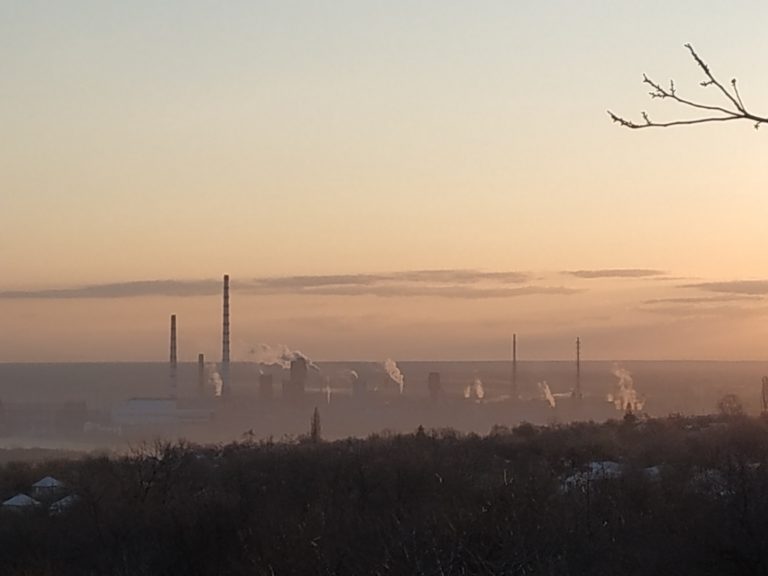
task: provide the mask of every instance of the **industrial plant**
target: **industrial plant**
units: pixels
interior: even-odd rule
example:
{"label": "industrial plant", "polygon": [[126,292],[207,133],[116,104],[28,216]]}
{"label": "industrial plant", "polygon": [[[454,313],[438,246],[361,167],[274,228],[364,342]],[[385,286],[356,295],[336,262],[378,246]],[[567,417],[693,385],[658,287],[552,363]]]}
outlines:
{"label": "industrial plant", "polygon": [[[242,358],[231,360],[232,324],[230,275],[222,276],[219,357],[211,359],[198,350],[186,353],[197,361],[180,363],[179,343],[185,319],[175,313],[168,314],[168,363],[146,363],[67,365],[29,365],[16,370],[13,381],[6,375],[13,366],[0,365],[0,433],[5,443],[80,442],[97,446],[129,443],[148,438],[185,438],[197,441],[227,441],[244,435],[261,438],[304,435],[309,415],[318,407],[326,437],[364,436],[384,430],[412,430],[420,427],[486,433],[495,425],[511,426],[524,422],[543,424],[622,418],[627,414],[661,416],[673,413],[709,413],[725,391],[717,386],[720,376],[710,365],[695,376],[689,364],[682,371],[669,364],[645,377],[653,363],[614,363],[592,360],[583,363],[583,338],[574,337],[571,360],[554,362],[521,359],[521,338],[512,333],[509,359],[490,362],[436,362],[422,361],[316,362],[302,352],[283,346],[258,345]],[[750,375],[752,391],[755,406],[746,405],[747,411],[768,413],[768,379],[763,379],[759,396],[753,389],[760,376]],[[29,382],[24,380],[26,373],[37,373]]]}
{"label": "industrial plant", "polygon": [[301,433],[314,406],[321,410],[325,432],[333,436],[364,435],[388,429],[414,429],[418,426],[485,432],[491,424],[514,424],[523,421],[546,423],[585,419],[603,420],[644,408],[628,373],[616,375],[619,387],[608,394],[588,391],[582,386],[581,338],[575,339],[575,365],[560,365],[543,380],[518,359],[518,334],[512,334],[511,359],[492,371],[465,373],[453,367],[448,374],[432,363],[398,363],[390,358],[381,363],[315,363],[303,353],[283,347],[262,362],[231,362],[230,276],[223,275],[221,323],[221,356],[217,363],[207,363],[204,353],[197,353],[197,363],[179,363],[178,336],[184,320],[170,314],[168,364],[164,378],[159,376],[156,365],[151,366],[151,372],[115,387],[109,401],[94,402],[88,397],[63,397],[61,401],[7,401],[0,405],[0,434],[9,437],[85,439],[105,443],[152,437],[183,437],[210,440],[228,440],[247,431],[260,437]]}

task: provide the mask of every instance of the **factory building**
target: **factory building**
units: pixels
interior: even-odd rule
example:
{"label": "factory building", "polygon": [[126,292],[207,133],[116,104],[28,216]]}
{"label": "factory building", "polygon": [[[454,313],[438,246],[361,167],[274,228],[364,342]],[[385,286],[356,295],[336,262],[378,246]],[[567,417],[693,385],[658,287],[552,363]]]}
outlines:
{"label": "factory building", "polygon": [[85,423],[90,420],[86,402],[27,402],[25,403],[9,403],[4,406],[2,412],[2,426],[3,433],[11,435],[49,436],[62,435],[72,436],[82,433]]}
{"label": "factory building", "polygon": [[299,402],[303,398],[305,393],[308,374],[308,363],[306,359],[302,357],[297,357],[290,361],[290,374],[289,379],[283,381],[283,398],[292,402]]}
{"label": "factory building", "polygon": [[122,427],[155,426],[174,426],[178,425],[210,422],[213,418],[214,414],[213,410],[209,408],[191,405],[186,405],[175,398],[133,398],[126,401],[112,411],[112,419],[113,423]]}

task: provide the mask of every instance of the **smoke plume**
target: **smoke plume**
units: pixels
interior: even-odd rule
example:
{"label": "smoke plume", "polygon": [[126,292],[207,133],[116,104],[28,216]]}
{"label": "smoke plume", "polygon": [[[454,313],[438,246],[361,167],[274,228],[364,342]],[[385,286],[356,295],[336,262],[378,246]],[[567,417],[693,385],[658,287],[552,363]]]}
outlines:
{"label": "smoke plume", "polygon": [[478,400],[482,400],[484,398],[485,394],[482,382],[479,377],[475,377],[474,381],[469,385],[465,388],[464,395],[466,399],[474,398]]}
{"label": "smoke plume", "polygon": [[398,384],[399,388],[399,393],[402,395],[404,391],[404,378],[402,374],[395,361],[389,358],[384,361],[384,367],[386,371],[389,376],[394,382]]}
{"label": "smoke plume", "polygon": [[634,387],[634,382],[630,371],[615,364],[612,370],[612,374],[618,378],[614,393],[608,394],[607,400],[613,403],[617,410],[633,412],[642,410],[646,401],[638,395]]}
{"label": "smoke plume", "polygon": [[308,367],[319,372],[319,367],[307,356],[299,350],[292,350],[288,347],[284,345],[273,346],[268,344],[261,343],[249,350],[249,354],[255,362],[267,365],[278,365],[285,369],[289,369],[291,361],[302,358],[307,362]]}
{"label": "smoke plume", "polygon": [[220,397],[222,395],[223,385],[223,380],[218,370],[218,366],[215,364],[207,364],[208,382],[214,384],[214,393],[216,397]]}
{"label": "smoke plume", "polygon": [[546,380],[536,383],[541,393],[543,399],[547,401],[552,409],[556,407],[556,401],[555,397],[552,393],[550,388]]}
{"label": "smoke plume", "polygon": [[339,379],[347,382],[353,385],[359,380],[359,375],[357,371],[350,369],[345,369],[338,372],[337,377]]}
{"label": "smoke plume", "polygon": [[326,376],[325,381],[326,384],[324,390],[326,394],[326,398],[327,404],[331,404],[332,389],[330,383],[330,377]]}

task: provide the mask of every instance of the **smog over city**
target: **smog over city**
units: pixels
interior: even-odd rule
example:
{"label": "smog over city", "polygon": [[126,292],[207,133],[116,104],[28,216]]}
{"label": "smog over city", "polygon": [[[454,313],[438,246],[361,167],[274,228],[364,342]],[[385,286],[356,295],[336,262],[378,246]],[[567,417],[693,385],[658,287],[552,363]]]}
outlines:
{"label": "smog over city", "polygon": [[768,46],[763,30],[768,4],[702,2],[695,12],[678,5],[475,2],[163,2],[11,2],[0,5],[0,127],[0,562],[0,574],[70,575],[281,574],[768,574],[763,534],[768,533],[768,187],[768,77],[759,70]]}
{"label": "smog over city", "polygon": [[[401,327],[401,341],[394,340],[393,328],[385,329],[375,358],[377,320],[369,320],[371,354],[361,359],[334,357],[351,336],[328,324],[322,332],[304,331],[303,310],[312,317],[312,304],[301,300],[316,287],[353,288],[365,295],[373,287],[406,283],[423,284],[418,290],[441,289],[434,305],[441,311],[441,299],[468,298],[458,291],[481,291],[475,286],[488,278],[530,286],[524,273],[483,273],[470,270],[435,270],[360,276],[236,280],[224,275],[220,281],[143,282],[3,293],[0,298],[33,306],[44,300],[87,308],[101,298],[117,310],[153,310],[159,305],[187,311],[148,322],[157,332],[144,339],[158,348],[141,361],[102,360],[59,362],[7,362],[0,365],[4,420],[4,445],[124,449],[137,442],[159,438],[214,442],[236,441],[245,433],[260,439],[303,435],[310,414],[316,406],[323,419],[326,438],[364,437],[384,430],[409,432],[420,426],[485,434],[495,426],[526,422],[545,425],[581,420],[601,421],[621,417],[628,412],[660,417],[673,413],[709,414],[723,394],[736,393],[750,412],[760,412],[759,381],[765,366],[760,361],[660,359],[607,359],[592,347],[614,350],[622,328],[595,329],[586,319],[581,327],[587,338],[567,334],[571,323],[520,321],[531,333],[505,334],[501,320],[489,324],[487,331],[498,343],[481,334],[482,320],[460,331],[432,335],[434,342],[418,343],[418,329]],[[551,278],[652,278],[653,284],[591,286],[573,281],[557,288],[557,298],[566,299],[582,292],[601,292],[626,302],[634,297],[640,318],[644,307],[663,307],[669,302],[649,295],[674,292],[689,293],[706,290],[650,270],[617,269],[550,274]],[[269,318],[271,293],[288,293],[293,289],[300,292],[292,318],[285,317],[276,332],[307,344],[301,349],[260,340],[278,320]],[[475,360],[440,352],[451,340],[488,342],[489,351],[474,352]],[[59,352],[79,359],[87,344],[72,340],[61,343]],[[658,336],[647,346],[657,350],[665,328],[651,318],[642,332]],[[214,319],[197,319],[188,299],[201,303],[200,313],[214,312]],[[406,357],[398,361],[385,353],[392,349]],[[344,295],[336,305],[342,309],[353,296]],[[349,328],[360,339],[365,339],[363,328]],[[330,358],[317,358],[312,349],[324,350]],[[407,354],[409,349],[424,351],[422,357]],[[110,331],[94,330],[105,341]],[[162,353],[166,361],[150,361]],[[195,334],[185,335],[187,324]]]}

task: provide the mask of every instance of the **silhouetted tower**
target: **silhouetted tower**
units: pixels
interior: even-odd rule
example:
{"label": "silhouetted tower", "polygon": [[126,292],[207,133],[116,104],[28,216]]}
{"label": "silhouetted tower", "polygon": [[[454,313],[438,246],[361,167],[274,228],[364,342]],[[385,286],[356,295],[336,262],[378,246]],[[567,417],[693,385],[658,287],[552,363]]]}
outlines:
{"label": "silhouetted tower", "polygon": [[204,396],[205,394],[206,379],[205,372],[205,359],[204,354],[200,353],[198,355],[198,396]]}
{"label": "silhouetted tower", "polygon": [[302,357],[299,357],[292,360],[290,364],[290,381],[298,395],[304,393],[308,372],[308,364],[306,359]]}
{"label": "silhouetted tower", "polygon": [[302,357],[297,357],[290,361],[290,372],[289,379],[283,381],[283,397],[289,401],[300,402],[304,395],[308,371],[308,364],[306,359]]}
{"label": "silhouetted tower", "polygon": [[176,316],[174,313],[170,318],[170,346],[169,379],[170,392],[171,396],[176,396],[177,380],[177,331]]}
{"label": "silhouetted tower", "polygon": [[768,376],[764,376],[762,379],[762,415],[768,415]]}
{"label": "silhouetted tower", "polygon": [[429,372],[428,377],[428,389],[429,395],[431,400],[436,401],[439,399],[442,394],[441,376],[439,372]]}
{"label": "silhouetted tower", "polygon": [[513,400],[517,400],[519,398],[518,394],[517,375],[517,353],[516,338],[516,334],[513,334],[512,339],[512,363],[511,382],[510,393]]}
{"label": "silhouetted tower", "polygon": [[578,399],[582,399],[581,380],[580,350],[580,339],[578,336],[576,339],[576,381],[574,389],[572,394],[573,398]]}
{"label": "silhouetted tower", "polygon": [[229,287],[229,275],[224,275],[223,280],[223,313],[222,336],[222,361],[221,370],[222,386],[221,395],[226,397],[229,393],[230,383],[230,310]]}

